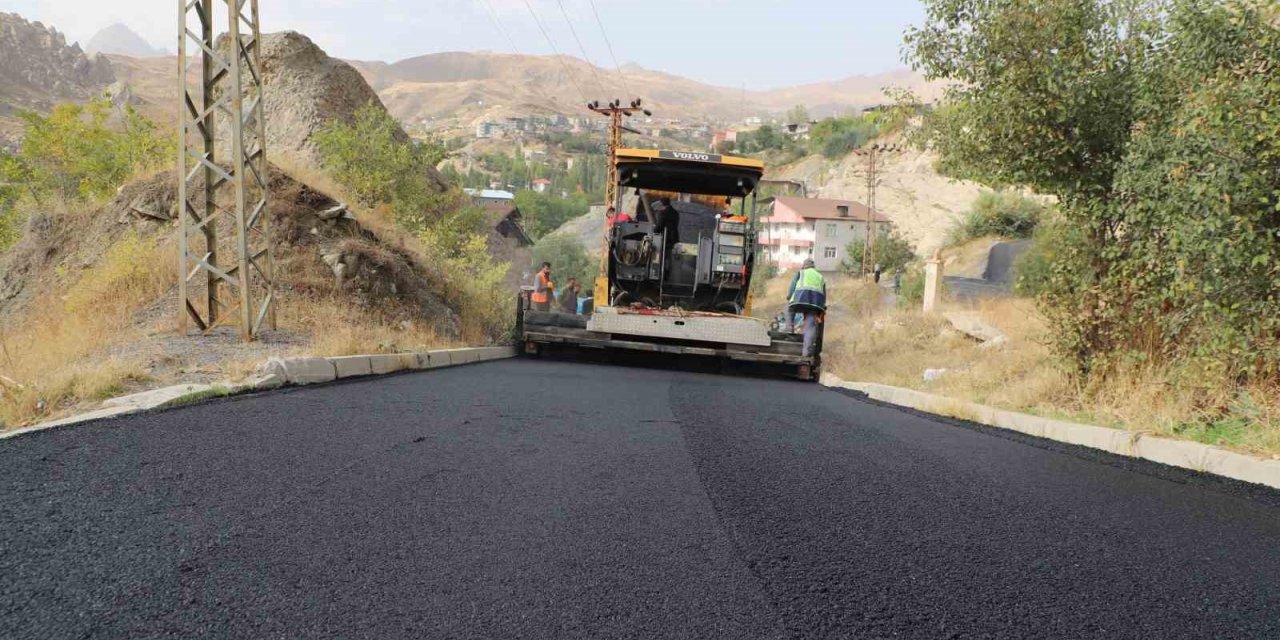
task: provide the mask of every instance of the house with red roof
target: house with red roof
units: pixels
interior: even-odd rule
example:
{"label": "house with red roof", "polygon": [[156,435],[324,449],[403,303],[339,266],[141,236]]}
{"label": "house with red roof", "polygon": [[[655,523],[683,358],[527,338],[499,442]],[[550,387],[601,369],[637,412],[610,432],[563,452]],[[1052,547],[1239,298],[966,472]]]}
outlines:
{"label": "house with red roof", "polygon": [[784,196],[777,196],[768,204],[768,213],[762,220],[762,225],[758,240],[765,250],[765,257],[782,269],[798,269],[807,258],[812,258],[820,271],[836,271],[847,256],[848,244],[866,238],[869,220],[875,233],[888,233],[892,226],[892,221],[881,213],[873,211],[864,204],[855,201]]}

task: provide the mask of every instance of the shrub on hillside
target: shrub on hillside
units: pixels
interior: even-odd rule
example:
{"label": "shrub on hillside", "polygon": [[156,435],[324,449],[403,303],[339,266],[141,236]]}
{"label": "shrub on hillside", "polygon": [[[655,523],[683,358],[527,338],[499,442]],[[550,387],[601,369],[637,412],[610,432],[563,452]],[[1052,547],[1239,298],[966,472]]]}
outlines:
{"label": "shrub on hillside", "polygon": [[830,159],[840,158],[861,147],[867,142],[879,135],[880,131],[874,116],[863,116],[861,117],[838,117],[825,119],[813,125],[810,131],[810,148],[813,153],[819,153]]}
{"label": "shrub on hillside", "polygon": [[444,155],[444,146],[434,142],[413,142],[405,137],[398,122],[379,105],[371,103],[357,110],[351,123],[336,119],[315,135],[326,170],[364,205],[390,204],[399,222],[410,231],[419,232],[444,213],[449,204],[447,196],[440,193],[430,179],[430,173]]}
{"label": "shrub on hillside", "polygon": [[1004,238],[1030,238],[1048,211],[1048,207],[1040,202],[1017,193],[1008,191],[983,191],[974,201],[970,211],[963,220],[953,229],[951,243],[956,244],[979,238],[992,236]]}
{"label": "shrub on hillside", "polygon": [[126,180],[137,173],[158,168],[172,161],[172,144],[166,136],[157,135],[155,124],[129,107],[117,111],[107,99],[96,99],[84,105],[66,104],[55,106],[47,117],[29,111],[20,114],[24,128],[22,145],[17,154],[0,158],[0,182],[18,188],[18,193],[10,192],[10,198],[25,194],[38,198],[44,195],[56,195],[64,198],[96,200],[111,196]]}
{"label": "shrub on hillside", "polygon": [[525,230],[535,239],[540,238],[558,228],[566,222],[588,212],[590,205],[588,196],[584,193],[574,193],[567,197],[562,197],[548,193],[542,193],[526,190],[516,192],[516,204],[520,209]]}

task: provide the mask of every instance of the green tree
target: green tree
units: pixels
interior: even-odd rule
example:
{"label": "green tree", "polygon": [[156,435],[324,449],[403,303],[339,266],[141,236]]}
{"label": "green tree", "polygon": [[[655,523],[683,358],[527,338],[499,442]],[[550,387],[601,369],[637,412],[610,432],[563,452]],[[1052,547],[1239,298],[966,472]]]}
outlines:
{"label": "green tree", "polygon": [[[891,272],[905,267],[916,260],[916,255],[912,244],[896,231],[886,231],[881,231],[872,247],[872,263],[881,265],[884,272]],[[846,257],[842,262],[841,267],[845,273],[853,275],[862,274],[862,257],[865,251],[865,242],[859,239],[852,242],[847,246]]]}
{"label": "green tree", "polygon": [[558,228],[566,222],[588,212],[590,204],[587,195],[583,193],[574,193],[567,197],[562,197],[547,193],[542,194],[529,190],[516,192],[516,204],[519,208],[523,217],[525,230],[536,240]]}
{"label": "green tree", "polygon": [[1125,362],[1196,358],[1202,368],[1236,380],[1273,374],[1280,361],[1280,170],[1280,73],[1280,33],[1263,0],[1035,0],[927,0],[927,22],[907,35],[909,59],[930,78],[952,80],[944,106],[929,116],[925,130],[948,172],[998,185],[1024,185],[1059,198],[1063,221],[1072,231],[1051,255],[1041,298],[1062,352],[1072,357],[1081,373],[1104,373]]}

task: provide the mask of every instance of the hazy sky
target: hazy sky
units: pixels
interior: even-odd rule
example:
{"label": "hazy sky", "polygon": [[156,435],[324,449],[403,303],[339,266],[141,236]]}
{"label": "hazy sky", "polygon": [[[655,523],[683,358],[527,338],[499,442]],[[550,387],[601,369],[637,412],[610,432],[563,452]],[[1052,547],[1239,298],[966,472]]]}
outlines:
{"label": "hazy sky", "polygon": [[[899,68],[903,27],[921,21],[922,10],[915,0],[593,0],[619,60],[731,87],[765,88],[827,80]],[[550,54],[551,47],[538,28],[524,0],[260,0],[264,31],[297,30],[309,35],[329,53],[343,58],[393,61],[432,52],[486,50],[511,53],[513,45],[522,53]],[[178,0],[0,0],[0,8],[52,25],[81,43],[114,21],[124,23],[155,45],[175,50]],[[604,68],[613,65],[589,0],[527,0],[561,53],[583,57],[560,9],[561,1],[591,60]],[[490,9],[512,38],[510,43],[494,25]]]}

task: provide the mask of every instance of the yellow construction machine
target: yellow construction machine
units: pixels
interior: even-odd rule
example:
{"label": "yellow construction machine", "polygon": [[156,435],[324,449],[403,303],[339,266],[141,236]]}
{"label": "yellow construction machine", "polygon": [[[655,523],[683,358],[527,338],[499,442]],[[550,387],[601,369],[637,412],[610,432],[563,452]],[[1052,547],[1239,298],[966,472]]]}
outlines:
{"label": "yellow construction machine", "polygon": [[[525,354],[536,355],[553,346],[641,351],[699,356],[765,364],[801,379],[816,380],[821,367],[821,337],[812,356],[802,356],[801,336],[779,330],[769,321],[751,317],[753,277],[762,271],[754,222],[755,190],[764,173],[764,163],[753,159],[698,152],[623,148],[617,143],[620,116],[614,114],[614,134],[610,145],[607,200],[618,216],[607,220],[593,296],[582,315],[533,310],[525,294],[518,307],[517,336]],[[678,212],[678,225],[663,225],[664,200]]]}

